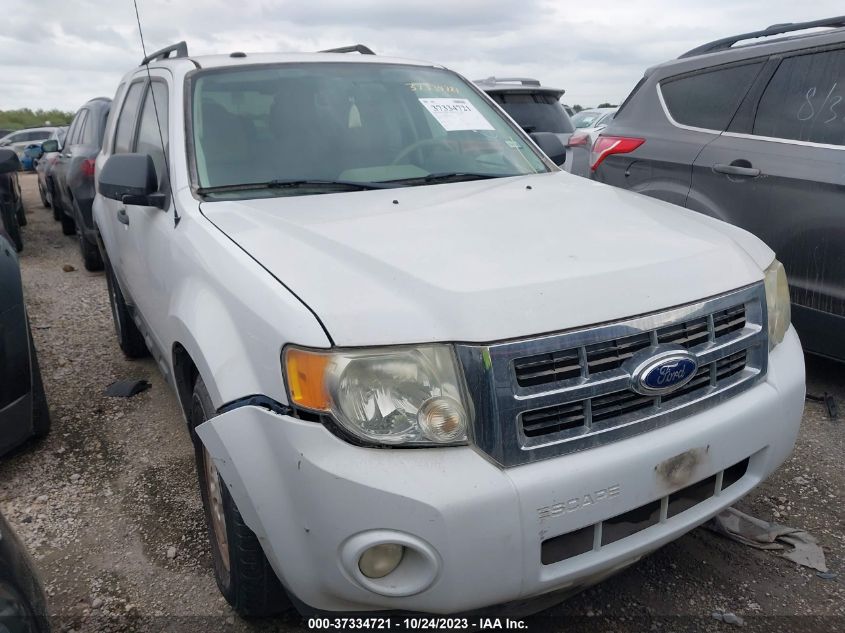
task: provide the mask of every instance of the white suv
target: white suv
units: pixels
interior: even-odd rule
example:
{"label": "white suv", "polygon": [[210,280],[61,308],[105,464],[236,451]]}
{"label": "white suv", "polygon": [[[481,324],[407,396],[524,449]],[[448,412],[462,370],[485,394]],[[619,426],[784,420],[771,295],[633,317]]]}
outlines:
{"label": "white suv", "polygon": [[798,431],[804,399],[803,355],[789,318],[789,301],[783,269],[763,242],[739,229],[668,204],[562,173],[477,87],[438,65],[372,56],[328,53],[189,57],[183,43],[158,53],[123,78],[115,98],[97,168],[98,192],[94,207],[120,346],[129,357],[151,352],[179,396],[194,442],[218,585],[241,614],[270,614],[294,604],[301,610],[454,613],[570,590],[598,581],[686,532],[745,495],[789,456]]}

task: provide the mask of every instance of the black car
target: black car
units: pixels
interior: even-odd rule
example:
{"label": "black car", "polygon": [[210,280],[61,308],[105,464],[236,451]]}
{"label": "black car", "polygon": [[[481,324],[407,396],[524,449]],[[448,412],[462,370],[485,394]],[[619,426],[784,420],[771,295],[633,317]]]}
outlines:
{"label": "black car", "polygon": [[[807,351],[845,361],[845,77],[845,16],[812,22],[779,25],[718,40],[689,51],[681,57],[648,70],[594,145],[591,159],[594,180],[647,194],[735,224],[759,236],[774,250],[788,272],[792,302],[792,319]],[[825,29],[802,34],[806,29]]]}
{"label": "black car", "polygon": [[19,265],[15,249],[4,232],[0,231],[0,455],[20,445],[32,437],[41,437],[47,434],[50,428],[50,417],[40,370],[24,304]]}
{"label": "black car", "polygon": [[[541,85],[540,80],[529,78],[500,78],[493,76],[473,82],[486,93],[519,125],[535,140],[554,162],[567,172],[573,173],[575,163],[573,151],[566,151],[574,127],[565,108],[559,101],[565,90]],[[559,139],[558,150],[544,148],[544,136],[553,135]]]}
{"label": "black car", "polygon": [[0,149],[0,226],[9,236],[17,251],[22,251],[23,245],[20,227],[26,224],[26,219],[18,176],[21,164],[16,152],[10,149]]}
{"label": "black car", "polygon": [[4,517],[0,513],[0,632],[19,633],[47,633],[51,630],[47,613],[45,594],[33,563]]}
{"label": "black car", "polygon": [[[92,205],[95,193],[94,176],[95,160],[101,148],[106,122],[111,105],[111,98],[100,97],[89,101],[77,111],[67,133],[65,140],[48,181],[55,216],[61,220],[63,233],[67,235],[77,235],[86,270],[101,270],[103,265],[96,238],[96,233],[92,218]],[[47,141],[41,147],[46,154],[57,149],[59,144]]]}

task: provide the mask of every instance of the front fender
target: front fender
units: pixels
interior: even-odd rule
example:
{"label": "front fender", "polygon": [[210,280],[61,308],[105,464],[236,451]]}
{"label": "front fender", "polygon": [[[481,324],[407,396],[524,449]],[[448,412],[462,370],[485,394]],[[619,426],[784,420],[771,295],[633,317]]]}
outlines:
{"label": "front fender", "polygon": [[168,301],[165,343],[171,352],[177,344],[185,348],[203,379],[215,408],[246,396],[262,394],[283,403],[287,402],[281,364],[281,349],[288,343],[327,348],[331,344],[325,332],[309,310],[280,283],[215,227],[200,216],[184,213],[179,228],[178,255],[173,257],[172,286]]}

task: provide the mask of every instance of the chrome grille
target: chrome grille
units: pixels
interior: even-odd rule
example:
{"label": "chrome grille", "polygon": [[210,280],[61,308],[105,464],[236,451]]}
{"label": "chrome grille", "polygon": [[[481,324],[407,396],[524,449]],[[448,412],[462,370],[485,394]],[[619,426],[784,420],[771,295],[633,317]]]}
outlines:
{"label": "chrome grille", "polygon": [[[662,426],[711,406],[755,384],[765,374],[768,351],[764,291],[761,283],[701,302],[620,322],[526,340],[511,341],[489,345],[458,345],[458,351],[476,411],[473,434],[476,445],[506,467],[595,447]],[[691,381],[677,390],[661,396],[644,396],[633,390],[629,359],[660,344],[684,348],[696,357],[699,368]]]}

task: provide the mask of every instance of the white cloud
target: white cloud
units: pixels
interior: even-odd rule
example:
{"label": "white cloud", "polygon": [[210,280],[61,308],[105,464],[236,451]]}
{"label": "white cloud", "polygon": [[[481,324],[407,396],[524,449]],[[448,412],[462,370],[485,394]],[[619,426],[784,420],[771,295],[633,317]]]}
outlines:
{"label": "white cloud", "polygon": [[[138,0],[148,51],[185,38],[193,54],[242,51],[308,51],[360,42],[369,45],[378,53],[437,61],[473,79],[490,75],[531,76],[566,90],[565,102],[592,105],[602,101],[620,102],[648,66],[670,59],[699,44],[723,36],[762,28],[772,23],[816,19],[841,13],[840,0],[820,0],[802,5],[786,0],[713,0],[708,3],[690,0],[608,0],[599,4],[536,0],[462,0],[455,2],[412,0],[314,0],[310,2],[257,0]],[[121,75],[140,62],[141,54],[132,0],[3,0],[4,16],[0,40],[1,110],[19,107],[74,109],[93,96],[112,95]]]}

